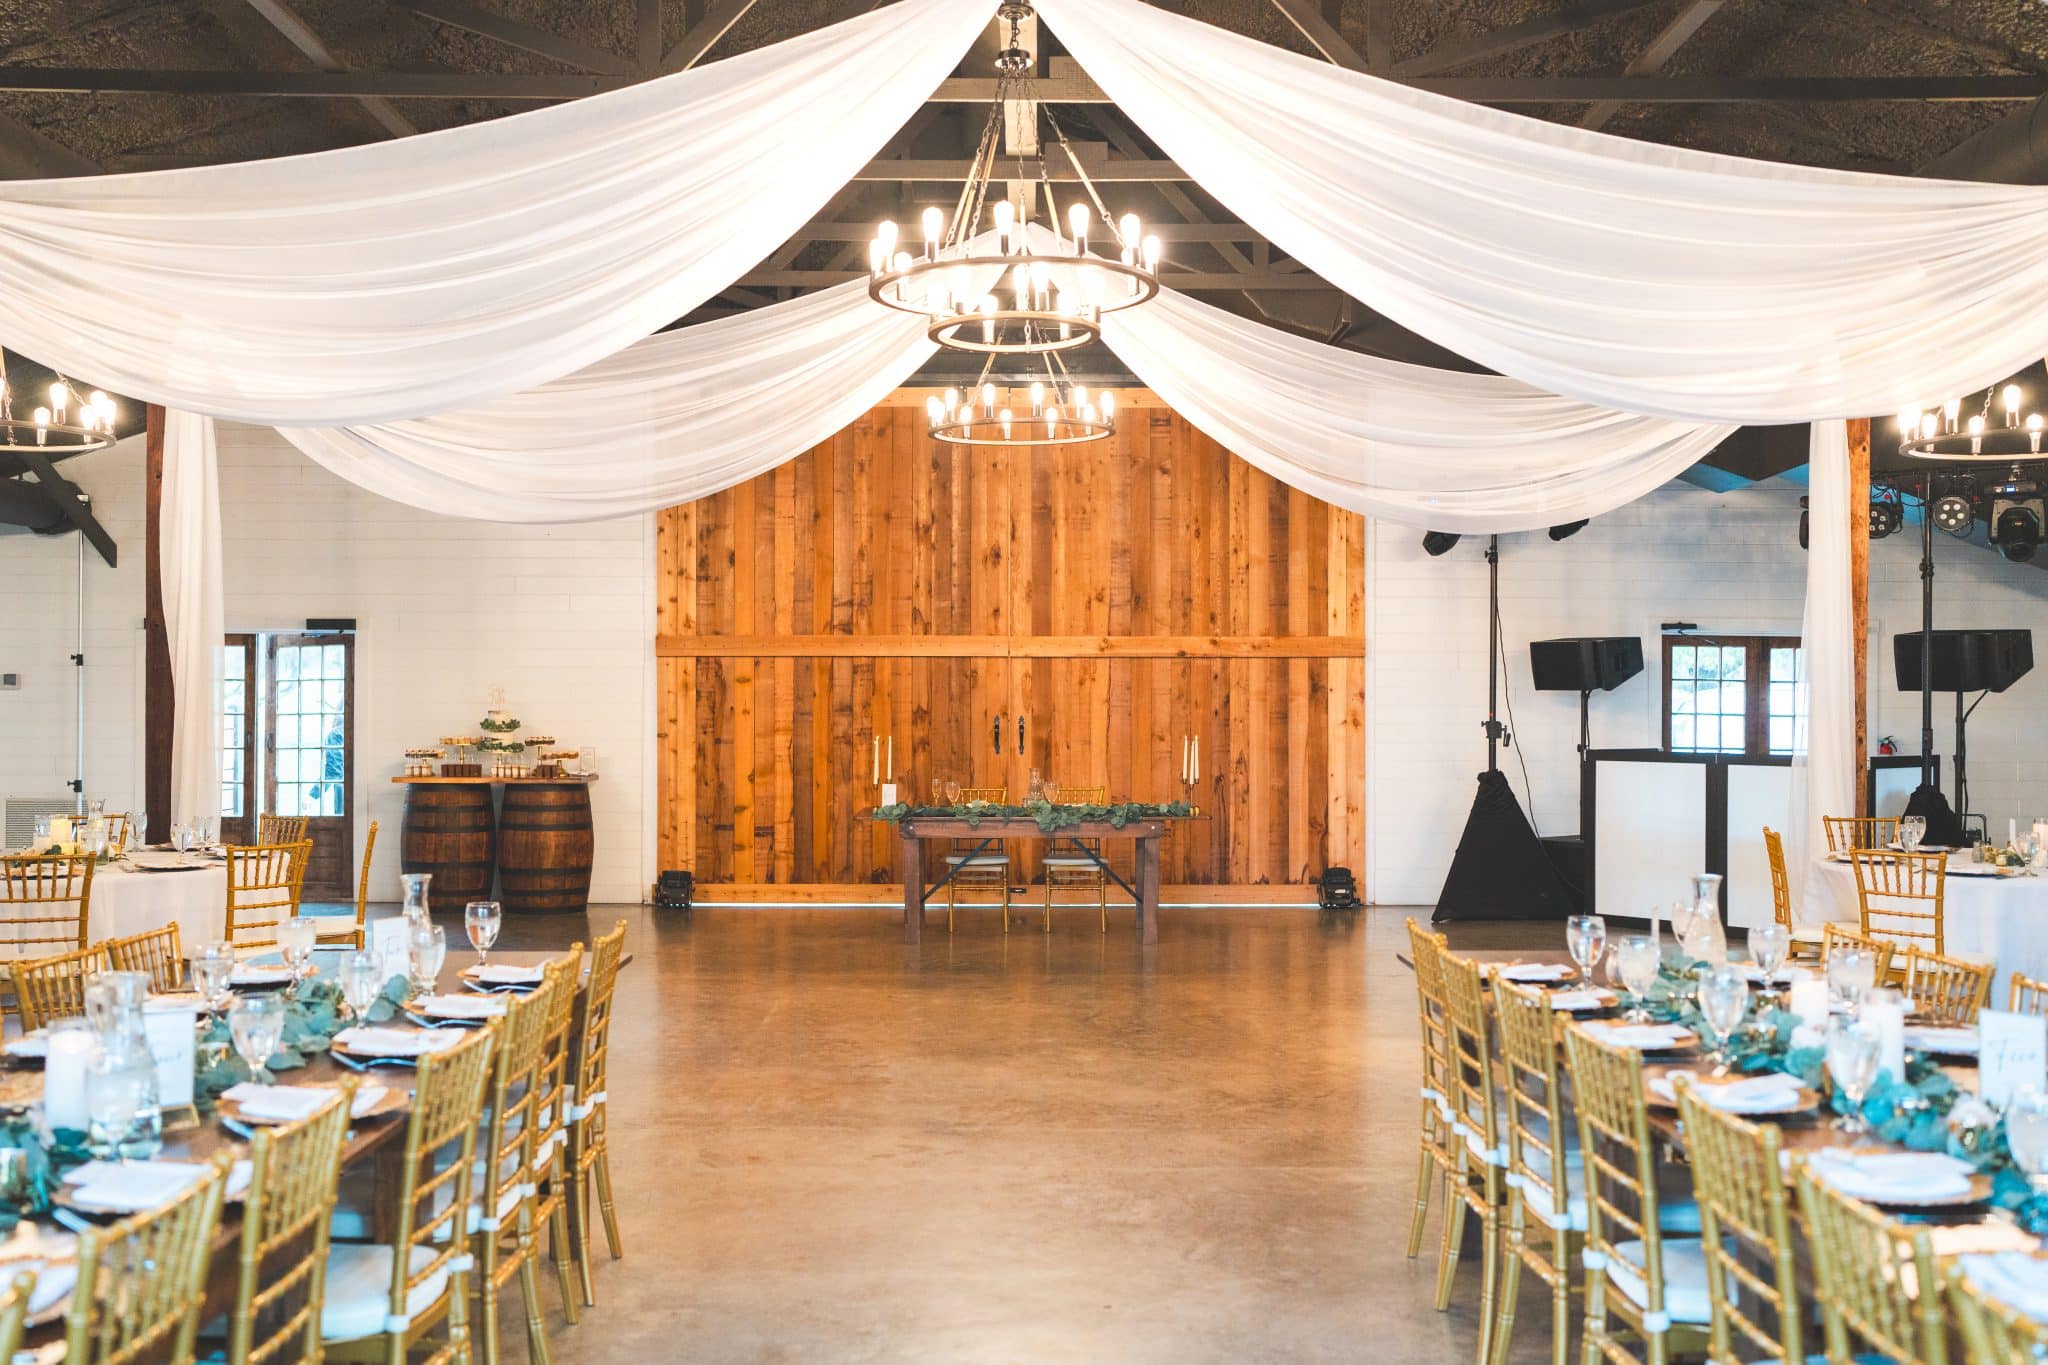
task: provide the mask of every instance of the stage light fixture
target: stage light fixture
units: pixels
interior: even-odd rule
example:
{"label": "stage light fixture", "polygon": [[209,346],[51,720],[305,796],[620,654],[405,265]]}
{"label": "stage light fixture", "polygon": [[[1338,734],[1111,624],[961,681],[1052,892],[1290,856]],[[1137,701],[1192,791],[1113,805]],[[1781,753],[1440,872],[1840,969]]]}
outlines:
{"label": "stage light fixture", "polygon": [[1458,543],[1461,537],[1459,533],[1448,533],[1432,531],[1424,533],[1422,545],[1426,553],[1433,557],[1441,556],[1446,553]]}
{"label": "stage light fixture", "polygon": [[1870,539],[1881,539],[1897,533],[1903,526],[1903,513],[1901,504],[1895,500],[1881,497],[1870,504],[1868,522]]}
{"label": "stage light fixture", "polygon": [[1798,526],[1798,544],[1801,549],[1806,551],[1809,547],[1810,521],[1809,498],[1803,496],[1799,499],[1801,508]]}
{"label": "stage light fixture", "polygon": [[2044,523],[2048,523],[2048,506],[2038,497],[2011,500],[1993,497],[1989,540],[2008,561],[2025,562],[2032,560],[2042,539]]}
{"label": "stage light fixture", "polygon": [[1931,515],[1936,527],[1952,535],[1965,536],[1970,534],[1974,525],[1974,509],[1969,499],[1956,493],[1950,493],[1935,500],[1931,508]]}
{"label": "stage light fixture", "polygon": [[1550,527],[1548,531],[1549,538],[1555,541],[1561,541],[1570,537],[1585,527],[1588,523],[1588,519],[1582,519],[1571,522]]}

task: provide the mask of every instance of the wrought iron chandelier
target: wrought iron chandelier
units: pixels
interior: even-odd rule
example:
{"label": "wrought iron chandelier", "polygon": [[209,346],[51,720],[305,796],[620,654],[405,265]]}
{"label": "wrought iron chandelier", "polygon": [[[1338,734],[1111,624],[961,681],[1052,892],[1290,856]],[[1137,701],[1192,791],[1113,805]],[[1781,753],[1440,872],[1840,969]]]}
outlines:
{"label": "wrought iron chandelier", "polygon": [[[2021,418],[2027,395],[2018,383],[1986,388],[1978,411],[1964,418],[1962,398],[1952,398],[1929,409],[1916,405],[1902,409],[1897,417],[1901,455],[1932,461],[2006,463],[2041,458],[2044,430],[2048,425],[2039,411],[2029,411]],[[2003,425],[1991,425],[1992,416],[2002,410]]]}
{"label": "wrought iron chandelier", "polygon": [[113,443],[116,412],[112,398],[99,389],[83,395],[61,374],[54,376],[46,392],[47,406],[34,406],[26,417],[16,414],[17,386],[6,376],[6,353],[0,349],[0,453],[64,457],[103,449]]}
{"label": "wrought iron chandelier", "polygon": [[[936,205],[921,214],[922,252],[914,255],[893,221],[883,221],[869,245],[869,294],[877,303],[926,318],[929,339],[951,349],[997,355],[1037,354],[1079,347],[1099,338],[1102,315],[1141,304],[1158,294],[1159,238],[1145,235],[1137,214],[1110,215],[1050,109],[1032,104],[1073,168],[1084,197],[1071,201],[1062,218],[1040,140],[1034,176],[1020,159],[1009,181],[1034,181],[1043,194],[1049,228],[1035,231],[1028,221],[1034,193],[1015,203],[995,182],[1008,102],[1031,103],[1027,87],[1033,61],[1020,42],[1019,27],[1033,12],[1024,0],[1005,0],[998,14],[1010,27],[1009,43],[998,56],[995,96],[972,165],[951,219]],[[1114,257],[1091,251],[1091,237],[1115,243]]]}
{"label": "wrought iron chandelier", "polygon": [[1093,398],[1085,386],[1073,384],[1062,374],[1049,375],[1051,382],[1033,381],[1027,386],[985,380],[964,394],[955,387],[927,398],[926,407],[931,437],[952,444],[983,446],[1038,446],[1088,443],[1115,435],[1115,394],[1105,390]]}

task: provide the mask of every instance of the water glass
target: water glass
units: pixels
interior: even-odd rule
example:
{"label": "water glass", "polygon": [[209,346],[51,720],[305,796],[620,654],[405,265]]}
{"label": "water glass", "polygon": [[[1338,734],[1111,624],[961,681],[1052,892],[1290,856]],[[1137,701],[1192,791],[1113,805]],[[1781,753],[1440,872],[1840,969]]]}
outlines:
{"label": "water glass", "polygon": [[1827,965],[1827,978],[1831,1001],[1854,1014],[1865,993],[1876,985],[1876,958],[1874,953],[1865,947],[1836,947],[1831,953]]}
{"label": "water glass", "polygon": [[959,806],[962,789],[961,784],[956,781],[948,779],[945,785],[945,791],[946,803],[950,806]]}
{"label": "water glass", "polygon": [[1596,915],[1575,915],[1567,919],[1567,947],[1584,983],[1591,984],[1591,972],[1604,955],[1607,941],[1607,928],[1603,917]]}
{"label": "water glass", "polygon": [[256,1083],[266,1085],[273,1083],[266,1064],[281,1044],[285,1020],[285,1002],[281,996],[274,994],[246,995],[235,1001],[228,1014],[230,1033],[236,1052],[248,1067]]}
{"label": "water glass", "polygon": [[1901,848],[1908,853],[1917,851],[1925,837],[1927,825],[1925,817],[1910,815],[1901,818],[1898,825],[1898,837]]}
{"label": "water glass", "polygon": [[1871,1022],[1849,1017],[1834,1017],[1829,1022],[1825,1051],[1827,1068],[1839,1093],[1849,1101],[1850,1112],[1837,1120],[1834,1127],[1846,1133],[1861,1134],[1869,1127],[1861,1112],[1861,1105],[1876,1077],[1880,1060],[1881,1041],[1878,1029]]}
{"label": "water glass", "polygon": [[208,1010],[217,1013],[225,1011],[232,999],[230,983],[236,959],[232,946],[224,941],[211,941],[196,949],[191,960],[193,984]]}
{"label": "water glass", "polygon": [[2015,1094],[2004,1110],[2006,1136],[2012,1160],[2037,1193],[2048,1194],[2048,1095],[2038,1088],[2027,1087]]}
{"label": "water glass", "polygon": [[181,854],[190,852],[193,846],[193,831],[191,825],[178,821],[171,826],[171,841],[173,849]]}
{"label": "water glass", "polygon": [[495,943],[499,935],[502,919],[500,903],[493,901],[470,901],[465,908],[465,926],[470,943],[477,955],[477,965],[480,969],[485,965],[488,951]]}
{"label": "water glass", "polygon": [[1643,1002],[1657,980],[1661,963],[1661,949],[1656,939],[1648,935],[1629,935],[1621,938],[1615,946],[1611,967],[1631,996],[1628,1018],[1638,1023],[1649,1018]]}
{"label": "water glass", "polygon": [[1763,989],[1775,991],[1776,987],[1776,974],[1787,958],[1791,941],[1790,930],[1781,925],[1773,923],[1753,928],[1749,931],[1747,941],[1749,956],[1763,976]]}
{"label": "water glass", "polygon": [[95,1156],[104,1159],[118,1158],[143,1108],[154,1077],[129,1063],[116,1052],[103,1048],[96,1052],[87,1069],[85,1081],[88,1127],[88,1147]]}
{"label": "water glass", "polygon": [[411,978],[414,994],[432,994],[447,951],[445,931],[438,925],[423,923],[412,926],[408,938]]}
{"label": "water glass", "polygon": [[347,1006],[358,1023],[365,1022],[369,1010],[379,996],[385,984],[383,965],[376,956],[365,950],[357,950],[344,960],[340,969],[340,985]]}
{"label": "water glass", "polygon": [[1726,963],[1705,972],[1697,993],[1703,1024],[1717,1062],[1725,1066],[1730,1060],[1726,1045],[1742,1025],[1749,998],[1749,989],[1746,974],[1741,968]]}
{"label": "water glass", "polygon": [[281,954],[292,973],[294,992],[299,980],[310,972],[312,955],[317,939],[317,926],[312,920],[302,916],[294,916],[279,923],[276,927],[276,937]]}

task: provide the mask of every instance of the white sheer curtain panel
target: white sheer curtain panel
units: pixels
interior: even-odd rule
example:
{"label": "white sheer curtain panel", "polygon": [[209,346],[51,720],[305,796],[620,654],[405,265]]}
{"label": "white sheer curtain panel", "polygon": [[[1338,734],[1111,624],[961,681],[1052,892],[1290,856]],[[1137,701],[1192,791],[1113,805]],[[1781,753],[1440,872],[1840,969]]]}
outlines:
{"label": "white sheer curtain panel", "polygon": [[1785,849],[1789,882],[1795,896],[1816,896],[1824,904],[1826,893],[1808,888],[1817,870],[1812,858],[1826,848],[1821,817],[1854,814],[1862,765],[1854,743],[1854,622],[1849,545],[1851,517],[1848,441],[1844,421],[1814,422],[1810,438],[1807,586],[1802,627],[1803,687],[1808,718],[1808,747],[1803,760],[1795,760]]}
{"label": "white sheer curtain panel", "polygon": [[215,435],[212,418],[171,410],[166,415],[159,560],[174,702],[174,721],[171,748],[171,821],[219,818],[221,806],[219,695],[224,622],[221,526]]}
{"label": "white sheer curtain panel", "polygon": [[2048,282],[2048,188],[1965,183],[1820,170],[1688,151],[1567,127],[1429,94],[1295,54],[1132,0],[1041,0],[1040,12],[1085,71],[1182,169],[1259,231],[1328,281],[1409,328],[1500,373],[1589,403],[1689,421],[1775,423],[1892,412],[1998,381],[2048,354],[2048,313],[2036,304]]}
{"label": "white sheer curtain panel", "polygon": [[398,141],[271,161],[138,174],[0,184],[0,301],[10,348],[111,391],[193,412],[276,425],[373,423],[462,408],[569,374],[668,324],[719,292],[820,209],[936,89],[992,18],[986,7],[957,0],[903,0],[861,17],[719,62],[601,96]]}

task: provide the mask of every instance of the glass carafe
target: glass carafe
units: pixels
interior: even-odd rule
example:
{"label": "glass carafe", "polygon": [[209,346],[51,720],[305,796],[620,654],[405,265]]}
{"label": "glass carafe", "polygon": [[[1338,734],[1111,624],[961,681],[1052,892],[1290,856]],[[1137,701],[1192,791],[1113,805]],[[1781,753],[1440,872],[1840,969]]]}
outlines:
{"label": "glass carafe", "polygon": [[[85,1001],[88,1021],[94,1032],[97,1046],[86,1076],[87,1106],[91,1119],[89,1130],[102,1155],[148,1159],[162,1149],[162,1124],[155,1065],[144,1022],[144,1002],[148,994],[149,976],[141,972],[107,972],[96,975],[87,986]],[[102,1115],[119,1115],[110,1123],[102,1121]]]}
{"label": "glass carafe", "polygon": [[424,924],[430,921],[428,890],[432,877],[431,873],[409,873],[401,875],[404,896],[403,913],[407,920],[416,924]]}
{"label": "glass carafe", "polygon": [[1692,915],[1684,928],[1681,944],[1688,960],[1720,965],[1727,960],[1727,944],[1720,911],[1720,888],[1723,878],[1717,874],[1699,874],[1693,878]]}

